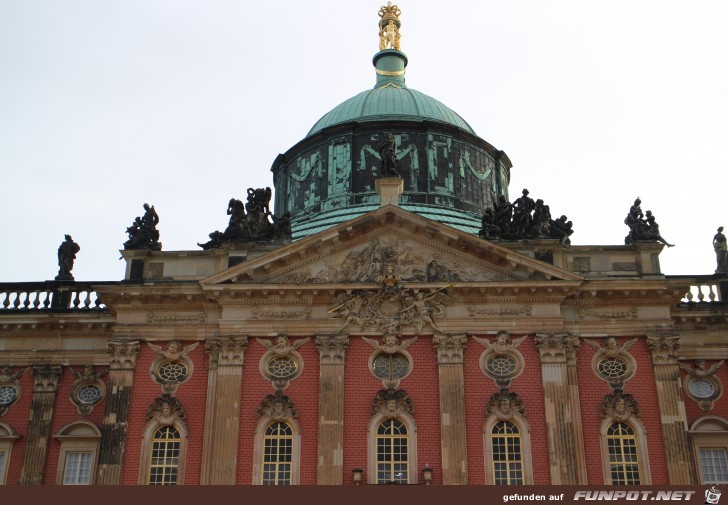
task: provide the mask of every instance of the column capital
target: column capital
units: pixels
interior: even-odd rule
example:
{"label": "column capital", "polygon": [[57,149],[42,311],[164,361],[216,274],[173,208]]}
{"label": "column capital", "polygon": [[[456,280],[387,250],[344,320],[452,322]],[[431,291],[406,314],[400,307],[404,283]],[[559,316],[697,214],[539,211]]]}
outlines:
{"label": "column capital", "polygon": [[209,354],[210,367],[214,368],[220,365],[236,365],[240,366],[243,364],[244,354],[248,344],[248,336],[230,336],[228,337],[219,337],[214,340],[210,341],[205,344],[205,351]]}
{"label": "column capital", "polygon": [[654,365],[678,365],[678,353],[680,346],[680,336],[647,336],[647,344],[648,348],[652,353],[652,360]]}
{"label": "column capital", "polygon": [[62,366],[38,365],[32,367],[32,373],[34,380],[33,392],[35,393],[56,392],[60,377],[62,373]]}
{"label": "column capital", "polygon": [[336,365],[344,363],[345,356],[345,352],[348,347],[349,339],[348,335],[343,335],[316,335],[315,340],[315,344],[319,351],[320,355],[320,365]]}
{"label": "column capital", "polygon": [[568,333],[553,333],[551,334],[538,334],[535,338],[535,343],[539,351],[540,357],[542,363],[564,363],[570,365],[576,365],[576,353],[580,345],[579,338]]}
{"label": "column capital", "polygon": [[136,361],[139,351],[139,340],[113,340],[108,342],[108,351],[111,356],[110,369],[113,370],[133,370],[135,367]]}
{"label": "column capital", "polygon": [[437,352],[439,364],[463,364],[463,351],[467,344],[467,336],[464,334],[451,335],[437,334],[433,336],[433,344]]}

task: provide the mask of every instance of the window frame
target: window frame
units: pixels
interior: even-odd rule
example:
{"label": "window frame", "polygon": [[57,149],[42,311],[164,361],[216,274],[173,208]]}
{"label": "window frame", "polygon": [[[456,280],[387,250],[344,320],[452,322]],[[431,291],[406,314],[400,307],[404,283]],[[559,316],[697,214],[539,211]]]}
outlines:
{"label": "window frame", "polygon": [[296,419],[291,416],[285,416],[278,418],[272,418],[269,416],[264,416],[259,421],[256,427],[255,436],[253,462],[253,471],[252,484],[257,485],[263,485],[264,473],[265,442],[267,429],[274,424],[279,423],[284,423],[288,425],[292,432],[290,483],[285,485],[299,485],[300,481],[300,460],[301,444],[300,427]]}
{"label": "window frame", "polygon": [[183,485],[185,480],[186,458],[186,453],[188,438],[188,430],[186,424],[177,417],[173,422],[165,423],[160,422],[157,418],[153,418],[147,425],[142,434],[141,455],[141,460],[139,472],[139,485],[154,485],[150,483],[151,459],[154,439],[154,435],[162,428],[167,426],[176,428],[180,434],[177,472],[177,480],[175,485]]}
{"label": "window frame", "polygon": [[[98,450],[101,437],[101,433],[98,427],[89,421],[79,420],[64,426],[53,436],[61,445],[59,455],[56,482],[57,485],[93,485],[95,482],[95,478],[98,456]],[[67,460],[69,453],[80,453],[78,452],[91,453],[91,464],[88,484],[64,484],[64,480]]]}
{"label": "window frame", "polygon": [[3,468],[0,469],[0,485],[5,485],[10,465],[13,444],[21,437],[18,434],[10,425],[0,422],[0,452],[5,453],[5,459]]}
{"label": "window frame", "polygon": [[385,413],[379,412],[371,418],[368,428],[368,461],[367,482],[370,484],[388,484],[378,482],[378,430],[380,426],[384,421],[395,420],[401,421],[407,430],[408,477],[407,484],[418,484],[418,478],[417,439],[417,428],[414,418],[406,412],[400,412],[397,416],[385,415]]}
{"label": "window frame", "polygon": [[724,449],[728,455],[728,420],[719,416],[713,415],[707,415],[695,420],[691,426],[688,433],[692,441],[694,459],[698,478],[701,484],[709,485],[717,483],[711,482],[706,482],[700,458],[700,449]]}
{"label": "window frame", "polygon": [[608,432],[610,425],[621,423],[628,425],[633,431],[638,461],[637,461],[640,478],[640,483],[635,485],[652,485],[647,444],[646,430],[640,421],[631,415],[628,419],[618,419],[611,416],[602,420],[600,431],[600,435],[602,464],[604,483],[607,485],[612,485],[611,464],[609,451]]}
{"label": "window frame", "polygon": [[485,477],[485,484],[495,485],[495,471],[493,457],[493,445],[492,432],[494,427],[500,422],[513,422],[520,429],[521,463],[522,467],[523,483],[518,485],[533,485],[533,476],[531,452],[530,427],[525,418],[518,413],[514,413],[507,419],[494,413],[487,418],[483,426]]}

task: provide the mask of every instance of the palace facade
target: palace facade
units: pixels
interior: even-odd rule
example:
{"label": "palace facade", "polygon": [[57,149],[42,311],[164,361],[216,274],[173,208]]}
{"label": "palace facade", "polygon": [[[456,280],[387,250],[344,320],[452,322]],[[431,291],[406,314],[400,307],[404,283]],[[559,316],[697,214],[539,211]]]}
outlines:
{"label": "palace facade", "polygon": [[55,281],[0,284],[0,484],[228,484],[232,485],[359,484],[681,484],[728,484],[728,400],[723,394],[728,378],[728,279],[719,262],[716,275],[666,276],[658,258],[665,243],[636,201],[626,220],[629,232],[624,245],[571,246],[571,224],[565,216],[553,220],[549,207],[524,191],[512,204],[508,199],[511,163],[507,155],[476,135],[464,119],[438,101],[405,85],[406,57],[399,46],[399,9],[389,3],[379,11],[380,50],[374,57],[376,85],[337,106],[318,121],[305,138],[273,161],[274,209],[269,209],[271,190],[249,188],[246,202],[230,200],[230,224],[195,251],[162,251],[153,206],[128,229],[125,279],[90,284],[72,279],[72,245],[59,249],[61,272]]}

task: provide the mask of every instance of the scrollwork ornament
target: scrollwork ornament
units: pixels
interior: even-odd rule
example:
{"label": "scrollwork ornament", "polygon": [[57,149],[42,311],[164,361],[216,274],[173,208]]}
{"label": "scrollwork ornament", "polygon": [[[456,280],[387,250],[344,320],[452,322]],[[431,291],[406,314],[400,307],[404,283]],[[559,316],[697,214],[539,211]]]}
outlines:
{"label": "scrollwork ornament", "polygon": [[372,402],[371,410],[373,414],[381,414],[387,419],[391,419],[399,417],[403,414],[412,415],[414,408],[411,398],[405,390],[399,389],[383,389],[377,392]]}
{"label": "scrollwork ornament", "polygon": [[486,406],[485,411],[486,416],[495,415],[501,421],[510,421],[516,413],[525,418],[527,413],[523,401],[517,393],[504,390],[491,395]]}
{"label": "scrollwork ornament", "polygon": [[633,416],[638,417],[640,416],[639,406],[635,398],[630,394],[626,394],[618,390],[613,393],[606,396],[602,402],[600,412],[601,417],[605,419],[611,419],[619,422],[624,421]]}
{"label": "scrollwork ornament", "polygon": [[160,397],[156,398],[149,407],[147,413],[148,420],[156,420],[160,425],[169,426],[176,423],[184,425],[186,416],[186,412],[179,399],[165,393]]}
{"label": "scrollwork ornament", "polygon": [[288,396],[282,394],[281,390],[277,390],[274,394],[269,394],[265,396],[258,410],[259,416],[268,418],[277,421],[288,418],[297,419],[298,417],[297,411],[295,405]]}

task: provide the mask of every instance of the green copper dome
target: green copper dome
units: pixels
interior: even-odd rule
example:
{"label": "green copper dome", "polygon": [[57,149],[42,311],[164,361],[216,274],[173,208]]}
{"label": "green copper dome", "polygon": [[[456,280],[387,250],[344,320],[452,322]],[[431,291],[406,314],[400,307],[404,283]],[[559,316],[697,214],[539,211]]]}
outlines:
{"label": "green copper dome", "polygon": [[352,122],[385,121],[398,120],[418,122],[433,121],[454,126],[471,134],[476,134],[463,118],[441,102],[423,93],[407,87],[404,81],[404,69],[407,63],[407,57],[402,53],[392,49],[381,51],[375,55],[373,61],[377,71],[377,82],[374,88],[360,93],[338,105],[316,122],[306,136],[309,137],[331,126]]}

